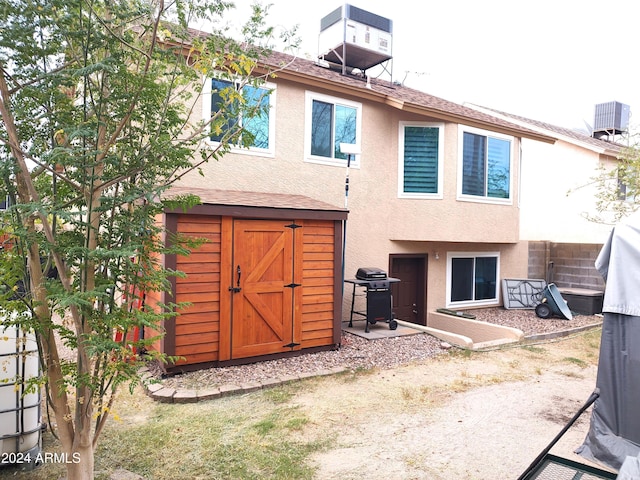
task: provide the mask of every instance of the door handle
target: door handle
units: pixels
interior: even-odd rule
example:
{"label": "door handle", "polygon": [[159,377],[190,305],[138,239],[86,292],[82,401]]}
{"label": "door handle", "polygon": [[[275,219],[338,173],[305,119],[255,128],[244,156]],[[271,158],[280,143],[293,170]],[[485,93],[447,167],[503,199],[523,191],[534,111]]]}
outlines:
{"label": "door handle", "polygon": [[412,305],[413,308],[412,313],[417,315],[418,314],[417,305],[415,304]]}
{"label": "door handle", "polygon": [[241,279],[241,269],[240,265],[238,265],[236,270],[237,278],[236,286],[230,286],[229,289],[232,293],[237,293],[241,291],[240,283]]}

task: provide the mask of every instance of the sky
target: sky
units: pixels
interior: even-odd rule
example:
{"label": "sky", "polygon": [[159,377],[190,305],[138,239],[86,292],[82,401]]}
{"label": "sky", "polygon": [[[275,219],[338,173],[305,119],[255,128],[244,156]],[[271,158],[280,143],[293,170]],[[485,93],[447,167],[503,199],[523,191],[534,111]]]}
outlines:
{"label": "sky", "polygon": [[[640,66],[637,59],[640,40],[640,4],[635,0],[616,0],[609,2],[585,0],[360,0],[347,1],[263,0],[262,4],[271,4],[267,21],[284,29],[297,25],[302,44],[296,53],[302,57],[317,59],[321,18],[346,3],[392,20],[393,81],[404,81],[405,85],[460,104],[468,102],[568,128],[586,129],[585,124],[593,125],[595,104],[617,101],[630,106],[632,129],[640,123]],[[253,0],[235,0],[238,19],[246,19]],[[226,18],[232,24],[235,18]]]}

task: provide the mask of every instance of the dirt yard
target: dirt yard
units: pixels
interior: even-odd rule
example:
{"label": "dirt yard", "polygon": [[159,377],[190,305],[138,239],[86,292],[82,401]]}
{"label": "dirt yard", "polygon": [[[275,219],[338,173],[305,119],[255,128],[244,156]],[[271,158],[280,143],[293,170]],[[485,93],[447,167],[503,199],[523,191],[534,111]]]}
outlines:
{"label": "dirt yard", "polygon": [[[297,396],[295,402],[303,406],[319,433],[326,430],[337,434],[338,441],[334,448],[315,457],[319,479],[396,479],[463,480],[516,479],[561,430],[586,401],[595,387],[598,335],[591,334],[535,346],[483,353],[463,354],[428,361],[423,364],[379,371],[355,378],[350,384],[339,378],[323,380],[321,387]],[[562,438],[551,452],[584,463],[573,451],[582,443],[589,426],[590,409]]]}
{"label": "dirt yard", "polygon": [[[295,385],[290,389],[291,395],[278,408],[290,406],[298,416],[307,420],[298,434],[309,440],[335,438],[333,445],[312,457],[311,461],[317,469],[315,479],[368,480],[516,480],[586,401],[595,387],[601,329],[595,328],[586,332],[528,345],[513,345],[486,352],[475,352],[453,349],[437,356],[390,368],[357,369],[353,372],[316,378]],[[209,416],[216,401],[227,410],[242,409],[256,412],[265,408],[264,391],[176,407],[177,411],[193,410]],[[119,408],[126,426],[148,421],[158,404],[141,392],[132,397],[125,395]],[[589,409],[553,449],[553,453],[585,464],[573,451],[582,443],[589,426]],[[38,478],[60,478],[50,476],[43,470]],[[125,462],[118,466],[126,469],[132,467]]]}

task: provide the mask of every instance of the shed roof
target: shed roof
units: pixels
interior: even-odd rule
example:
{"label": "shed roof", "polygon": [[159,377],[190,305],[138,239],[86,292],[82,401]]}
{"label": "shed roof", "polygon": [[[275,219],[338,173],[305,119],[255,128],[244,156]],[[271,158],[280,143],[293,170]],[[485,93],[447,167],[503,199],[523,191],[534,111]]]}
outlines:
{"label": "shed roof", "polygon": [[164,195],[169,198],[181,195],[193,194],[199,197],[203,205],[219,207],[214,211],[210,210],[196,209],[191,213],[219,213],[234,214],[241,208],[263,209],[271,211],[267,216],[272,217],[274,211],[287,211],[291,213],[315,212],[323,214],[322,218],[346,219],[348,210],[325,202],[302,195],[262,192],[211,189],[174,186]]}

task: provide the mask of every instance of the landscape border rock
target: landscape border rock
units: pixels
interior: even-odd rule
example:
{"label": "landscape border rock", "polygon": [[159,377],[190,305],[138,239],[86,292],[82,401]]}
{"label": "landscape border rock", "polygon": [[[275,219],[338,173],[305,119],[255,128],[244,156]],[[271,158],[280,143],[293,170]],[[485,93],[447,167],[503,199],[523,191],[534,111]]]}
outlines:
{"label": "landscape border rock", "polygon": [[[360,369],[380,368],[385,369],[430,359],[447,352],[451,347],[445,348],[440,340],[426,333],[397,337],[369,340],[343,331],[341,347],[337,350],[305,354],[294,357],[230,367],[213,368],[166,377],[161,376],[160,369],[144,369],[142,374],[145,391],[153,400],[164,403],[191,403],[210,400],[232,395],[239,395],[306,379],[356,371]],[[556,319],[539,319],[532,310],[510,310],[499,308],[488,308],[474,311],[478,320],[521,329],[525,334],[523,341],[486,347],[487,350],[525,345],[538,341],[546,341],[579,333],[602,325],[602,318],[598,316],[577,316],[571,321]]]}

